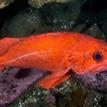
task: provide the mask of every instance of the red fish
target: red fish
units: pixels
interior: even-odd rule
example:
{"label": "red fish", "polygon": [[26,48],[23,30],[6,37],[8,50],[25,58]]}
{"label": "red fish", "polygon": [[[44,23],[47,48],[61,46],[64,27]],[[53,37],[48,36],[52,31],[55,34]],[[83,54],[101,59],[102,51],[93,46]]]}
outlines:
{"label": "red fish", "polygon": [[[101,40],[99,40],[84,34],[69,32],[57,32],[53,33],[48,33],[35,35],[21,39],[17,38],[11,41],[11,38],[8,38],[8,42],[4,40],[3,44],[5,44],[6,48],[1,50],[3,50],[4,53],[0,55],[0,64],[1,68],[13,67],[26,68],[38,68],[43,70],[44,71],[50,71],[51,73],[50,75],[46,77],[38,83],[41,86],[48,89],[54,87],[70,77],[72,73],[73,72],[77,74],[83,74],[91,72],[99,72],[104,70],[107,69],[107,43]],[[71,73],[69,72],[72,71]]]}

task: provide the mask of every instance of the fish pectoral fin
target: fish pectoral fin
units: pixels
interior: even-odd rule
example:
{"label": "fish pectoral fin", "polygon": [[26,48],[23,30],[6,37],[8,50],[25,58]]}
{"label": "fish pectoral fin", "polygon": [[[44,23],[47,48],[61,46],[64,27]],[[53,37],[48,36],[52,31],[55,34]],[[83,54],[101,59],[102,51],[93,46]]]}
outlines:
{"label": "fish pectoral fin", "polygon": [[37,84],[38,85],[46,89],[52,88],[58,85],[69,78],[71,75],[69,75],[65,72],[66,73],[61,73],[61,74],[56,72],[54,73],[53,73],[46,77]]}

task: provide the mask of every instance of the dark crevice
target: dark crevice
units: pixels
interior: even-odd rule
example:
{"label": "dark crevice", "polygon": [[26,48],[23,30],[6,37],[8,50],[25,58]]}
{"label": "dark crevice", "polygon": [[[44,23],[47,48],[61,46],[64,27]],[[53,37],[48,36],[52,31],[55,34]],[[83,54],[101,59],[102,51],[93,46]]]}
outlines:
{"label": "dark crevice", "polygon": [[71,75],[71,77],[74,73],[75,72],[71,69],[65,74],[67,75]]}
{"label": "dark crevice", "polygon": [[15,76],[15,78],[20,79],[26,78],[28,75],[29,77],[29,75],[31,71],[30,69],[20,69]]}

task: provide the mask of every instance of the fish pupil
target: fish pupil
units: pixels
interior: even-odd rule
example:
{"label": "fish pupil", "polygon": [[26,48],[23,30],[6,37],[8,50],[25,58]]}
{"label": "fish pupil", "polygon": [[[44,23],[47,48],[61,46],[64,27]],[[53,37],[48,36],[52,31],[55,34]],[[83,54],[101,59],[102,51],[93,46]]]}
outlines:
{"label": "fish pupil", "polygon": [[100,61],[102,58],[102,54],[99,52],[95,52],[93,55],[93,59],[97,61]]}

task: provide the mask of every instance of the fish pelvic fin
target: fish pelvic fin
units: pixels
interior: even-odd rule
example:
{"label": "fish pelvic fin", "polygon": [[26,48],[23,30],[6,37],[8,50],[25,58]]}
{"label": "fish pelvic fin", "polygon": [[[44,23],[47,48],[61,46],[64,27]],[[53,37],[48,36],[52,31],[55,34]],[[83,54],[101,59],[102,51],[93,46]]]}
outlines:
{"label": "fish pelvic fin", "polygon": [[42,87],[46,89],[54,88],[56,86],[60,84],[69,78],[71,75],[68,75],[67,72],[58,73],[56,72],[54,73],[52,73],[40,81],[39,81],[37,85]]}

